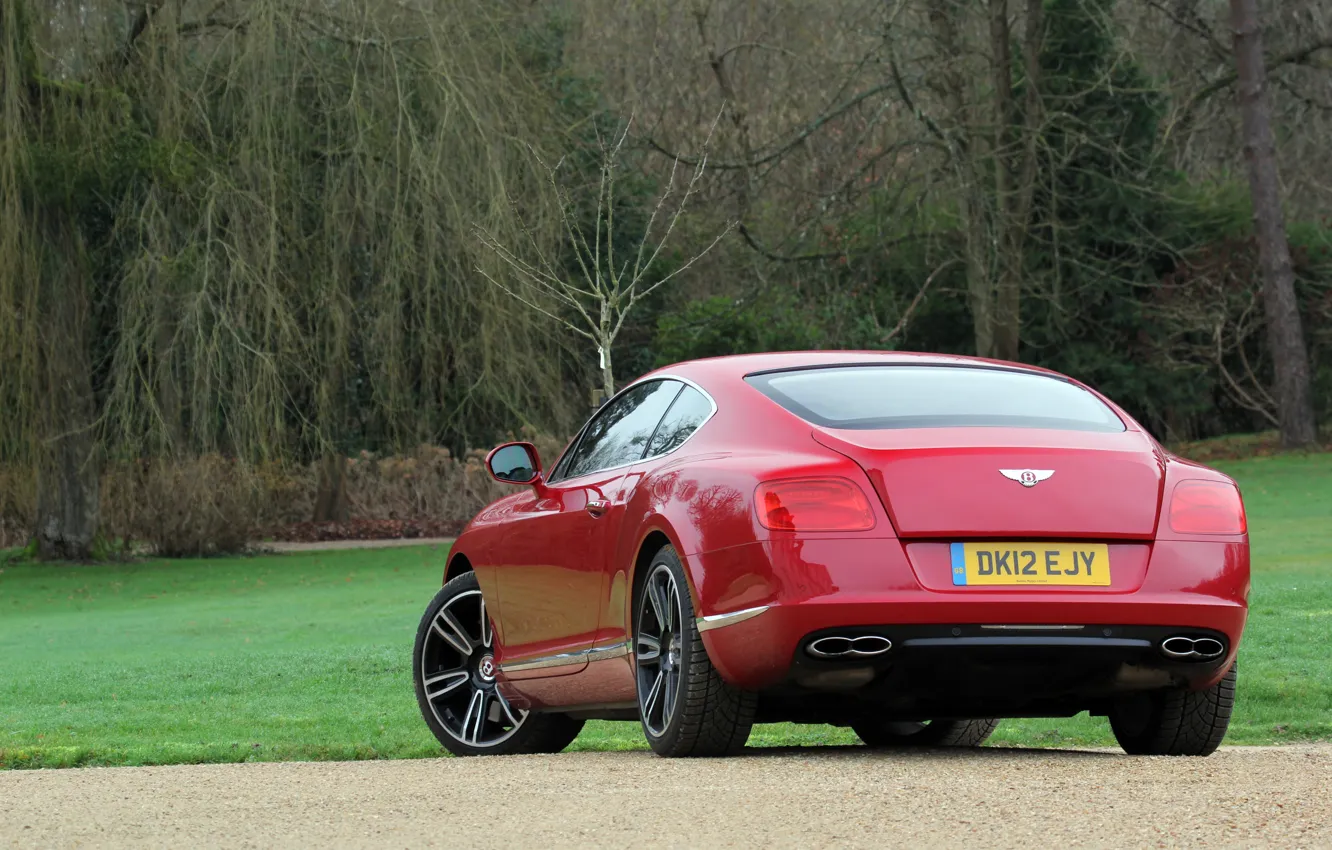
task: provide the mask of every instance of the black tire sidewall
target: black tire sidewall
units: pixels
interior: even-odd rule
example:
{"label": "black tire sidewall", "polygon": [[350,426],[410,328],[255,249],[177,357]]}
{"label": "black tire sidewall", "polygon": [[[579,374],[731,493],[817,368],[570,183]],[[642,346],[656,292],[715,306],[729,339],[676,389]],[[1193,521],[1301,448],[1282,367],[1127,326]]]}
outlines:
{"label": "black tire sidewall", "polygon": [[1178,690],[1143,694],[1132,698],[1138,705],[1131,707],[1131,703],[1113,708],[1109,717],[1112,730],[1120,746],[1131,755],[1208,756],[1219,746],[1228,728],[1234,705],[1234,691],[1237,678],[1237,663],[1233,665],[1218,683],[1203,691]]}
{"label": "black tire sidewall", "polygon": [[[680,734],[684,719],[683,705],[691,674],[695,672],[697,661],[691,649],[697,636],[694,620],[694,607],[682,564],[673,547],[662,548],[651,560],[638,590],[633,611],[633,646],[637,646],[638,630],[643,606],[647,604],[647,588],[650,577],[661,566],[666,566],[671,572],[676,582],[680,605],[682,646],[679,679],[671,720],[661,736],[654,736],[640,716],[640,724],[650,744],[657,744],[666,749],[674,749]],[[643,708],[642,695],[639,691],[640,681],[635,663],[635,694],[641,716]]]}

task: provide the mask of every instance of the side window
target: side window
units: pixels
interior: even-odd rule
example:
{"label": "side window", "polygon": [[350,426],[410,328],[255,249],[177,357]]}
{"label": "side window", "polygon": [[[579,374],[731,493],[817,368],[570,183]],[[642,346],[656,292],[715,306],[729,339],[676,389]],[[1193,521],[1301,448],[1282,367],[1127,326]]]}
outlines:
{"label": "side window", "polygon": [[682,386],[679,382],[666,380],[641,384],[615,398],[602,409],[589,424],[561,476],[570,478],[638,460],[642,455],[655,429]]}
{"label": "side window", "polygon": [[711,414],[713,409],[712,403],[705,395],[689,386],[685,386],[664,417],[652,439],[647,456],[651,457],[668,453],[676,449],[697,430]]}

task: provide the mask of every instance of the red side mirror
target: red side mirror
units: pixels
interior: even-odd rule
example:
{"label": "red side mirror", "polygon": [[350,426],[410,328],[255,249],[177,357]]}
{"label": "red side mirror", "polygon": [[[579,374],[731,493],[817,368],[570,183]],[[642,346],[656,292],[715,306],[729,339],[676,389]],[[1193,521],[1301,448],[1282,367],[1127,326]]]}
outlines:
{"label": "red side mirror", "polygon": [[535,484],[541,479],[542,470],[538,453],[534,445],[527,442],[513,442],[499,445],[487,455],[485,463],[492,477],[503,483],[524,485]]}

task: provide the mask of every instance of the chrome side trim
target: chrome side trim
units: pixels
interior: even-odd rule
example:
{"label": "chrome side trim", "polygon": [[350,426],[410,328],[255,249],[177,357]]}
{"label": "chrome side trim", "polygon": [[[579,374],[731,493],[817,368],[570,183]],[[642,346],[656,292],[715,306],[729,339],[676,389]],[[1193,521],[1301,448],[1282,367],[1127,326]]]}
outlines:
{"label": "chrome side trim", "polygon": [[541,657],[525,661],[513,662],[500,665],[499,669],[506,673],[552,668],[612,659],[627,656],[629,651],[627,640],[618,643],[592,649]]}
{"label": "chrome side trim", "polygon": [[1072,631],[1084,629],[1086,627],[1082,625],[1027,625],[1020,624],[1016,625],[982,625],[981,628],[987,630],[1035,631]]}
{"label": "chrome side trim", "polygon": [[589,662],[593,662],[618,658],[627,656],[629,653],[629,645],[628,641],[621,641],[621,642],[601,647],[595,647],[587,652],[587,658]]}
{"label": "chrome side trim", "polygon": [[578,652],[560,654],[542,657],[526,661],[513,662],[500,665],[500,671],[507,673],[574,665],[575,664],[585,664],[589,653],[586,649]]}
{"label": "chrome side trim", "polygon": [[770,606],[760,606],[732,612],[696,618],[696,626],[699,631],[703,632],[736,624],[759,616],[768,610]]}

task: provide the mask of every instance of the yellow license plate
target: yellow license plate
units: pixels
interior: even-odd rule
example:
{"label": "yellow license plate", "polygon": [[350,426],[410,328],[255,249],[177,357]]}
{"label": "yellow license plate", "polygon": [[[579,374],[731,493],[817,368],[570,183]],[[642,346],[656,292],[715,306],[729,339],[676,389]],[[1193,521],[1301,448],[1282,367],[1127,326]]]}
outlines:
{"label": "yellow license plate", "polygon": [[959,586],[1011,586],[1034,585],[1059,586],[1109,586],[1112,582],[1107,544],[1068,544],[1041,542],[969,542],[950,544],[953,585]]}

